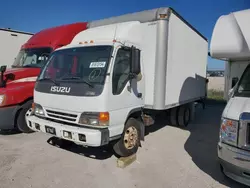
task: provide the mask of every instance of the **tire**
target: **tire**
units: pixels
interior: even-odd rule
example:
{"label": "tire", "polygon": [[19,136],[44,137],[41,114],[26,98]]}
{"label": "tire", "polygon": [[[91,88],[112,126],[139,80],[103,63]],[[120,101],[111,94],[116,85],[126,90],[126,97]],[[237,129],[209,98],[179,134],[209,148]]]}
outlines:
{"label": "tire", "polygon": [[180,105],[178,112],[178,116],[177,121],[178,119],[178,125],[183,127],[187,127],[188,123],[189,124],[191,117],[191,111],[189,106],[187,105],[182,105],[181,107]]}
{"label": "tire", "polygon": [[[140,143],[141,127],[141,123],[140,121],[133,118],[130,118],[126,123],[124,129],[124,131],[119,141],[115,144],[113,148],[116,154],[121,157],[126,157],[132,155],[136,153],[139,147]],[[134,139],[131,139],[130,142],[128,142],[129,136]]]}
{"label": "tire", "polygon": [[170,124],[173,126],[178,126],[178,120],[177,122],[178,114],[178,107],[173,107],[175,108],[170,109]]}
{"label": "tire", "polygon": [[30,110],[32,106],[32,101],[29,101],[27,102],[21,106],[21,109],[17,117],[16,126],[16,127],[20,132],[27,133],[32,133],[33,131],[27,126],[26,119],[26,115],[29,115]]}

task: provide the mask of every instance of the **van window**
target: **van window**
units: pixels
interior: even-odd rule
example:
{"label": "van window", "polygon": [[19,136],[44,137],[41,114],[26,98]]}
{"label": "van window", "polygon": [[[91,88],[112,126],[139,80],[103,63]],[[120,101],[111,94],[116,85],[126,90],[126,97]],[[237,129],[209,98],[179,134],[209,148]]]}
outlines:
{"label": "van window", "polygon": [[236,90],[235,96],[250,97],[250,66],[248,66],[244,72],[241,78],[237,87],[237,92]]}
{"label": "van window", "polygon": [[130,51],[126,49],[121,49],[123,48],[119,49],[117,53],[115,62],[114,64],[112,82],[112,90],[114,95],[116,95],[120,94],[126,85],[128,81],[130,70]]}

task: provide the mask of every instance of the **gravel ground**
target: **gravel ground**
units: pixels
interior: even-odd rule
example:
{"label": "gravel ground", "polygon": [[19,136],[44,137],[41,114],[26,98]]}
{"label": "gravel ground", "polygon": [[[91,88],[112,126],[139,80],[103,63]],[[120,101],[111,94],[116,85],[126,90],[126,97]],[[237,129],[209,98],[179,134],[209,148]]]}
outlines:
{"label": "gravel ground", "polygon": [[198,188],[209,187],[245,187],[223,176],[220,171],[217,163],[216,144],[218,139],[219,121],[221,113],[223,109],[223,105],[210,105],[204,110],[199,110],[196,116],[196,120],[185,130],[179,128],[168,126],[163,126],[163,122],[149,129],[149,133],[138,152],[137,157],[137,161],[124,169],[120,169],[116,167],[116,158],[109,150],[78,147],[73,145],[71,148],[65,149],[53,146],[46,141],[51,137],[42,133],[22,134],[0,135],[0,188],[27,188],[31,187],[40,188],[54,188],[58,187],[63,188],[88,188],[99,187],[104,188],[123,187],[130,188],[135,187],[142,188],[153,187],[158,188],[181,187],[185,188],[190,187]]}

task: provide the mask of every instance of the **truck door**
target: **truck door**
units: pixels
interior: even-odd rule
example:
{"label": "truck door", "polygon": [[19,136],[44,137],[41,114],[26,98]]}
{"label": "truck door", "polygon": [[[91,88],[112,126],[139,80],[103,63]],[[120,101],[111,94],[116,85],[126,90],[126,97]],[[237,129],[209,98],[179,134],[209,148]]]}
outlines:
{"label": "truck door", "polygon": [[112,124],[120,125],[124,125],[125,122],[128,115],[131,110],[140,110],[144,103],[143,100],[144,88],[144,84],[143,86],[144,80],[142,76],[141,79],[137,79],[129,80],[130,66],[131,62],[130,53],[130,49],[119,48],[116,53],[115,59],[113,64],[112,79],[112,90],[110,98],[110,102],[111,110],[113,113],[113,117]]}

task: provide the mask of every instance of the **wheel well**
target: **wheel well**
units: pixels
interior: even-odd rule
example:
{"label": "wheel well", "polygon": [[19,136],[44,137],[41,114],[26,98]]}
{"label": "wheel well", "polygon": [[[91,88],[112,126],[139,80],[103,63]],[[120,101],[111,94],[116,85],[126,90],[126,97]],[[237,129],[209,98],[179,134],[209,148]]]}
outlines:
{"label": "wheel well", "polygon": [[18,104],[20,105],[18,106],[21,106],[27,102],[34,99],[32,98],[34,97],[30,97],[26,99],[22,102]]}
{"label": "wheel well", "polygon": [[137,119],[141,119],[141,113],[143,112],[139,111],[135,111],[131,113],[130,113],[127,118],[125,123],[126,123],[128,119],[133,118]]}
{"label": "wheel well", "polygon": [[22,110],[22,105],[23,105],[29,101],[34,99],[32,98],[34,97],[30,97],[28,98],[22,102],[18,104],[19,108],[16,112],[14,122],[14,127],[16,127],[17,123],[17,119],[19,115],[21,110]]}

